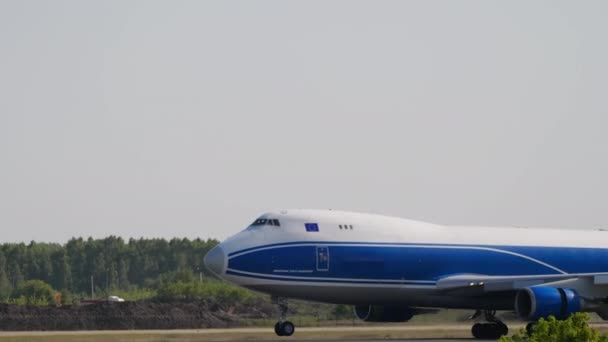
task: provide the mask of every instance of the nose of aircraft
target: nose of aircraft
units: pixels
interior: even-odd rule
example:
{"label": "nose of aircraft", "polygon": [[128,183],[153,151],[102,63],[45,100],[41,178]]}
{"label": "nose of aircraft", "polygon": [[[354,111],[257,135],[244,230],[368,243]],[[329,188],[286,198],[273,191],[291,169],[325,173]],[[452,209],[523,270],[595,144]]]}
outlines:
{"label": "nose of aircraft", "polygon": [[207,268],[216,275],[219,276],[223,275],[225,268],[225,261],[226,257],[223,249],[218,245],[209,251],[204,258],[204,263]]}

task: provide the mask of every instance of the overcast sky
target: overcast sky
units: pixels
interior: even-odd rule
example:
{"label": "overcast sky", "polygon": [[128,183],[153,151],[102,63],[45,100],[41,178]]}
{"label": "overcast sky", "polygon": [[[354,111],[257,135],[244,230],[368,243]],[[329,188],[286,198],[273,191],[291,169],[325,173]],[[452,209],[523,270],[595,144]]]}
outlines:
{"label": "overcast sky", "polygon": [[65,241],[73,236],[91,236],[224,238],[242,229],[264,211],[285,208],[329,208],[379,213],[447,224],[502,225],[578,228],[608,228],[608,3],[604,1],[299,1],[0,1],[0,241]]}

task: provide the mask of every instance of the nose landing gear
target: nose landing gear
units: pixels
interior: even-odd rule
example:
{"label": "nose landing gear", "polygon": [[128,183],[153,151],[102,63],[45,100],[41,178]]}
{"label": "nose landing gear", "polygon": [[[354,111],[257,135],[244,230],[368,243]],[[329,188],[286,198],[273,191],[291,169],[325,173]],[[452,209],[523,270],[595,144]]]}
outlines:
{"label": "nose landing gear", "polygon": [[291,336],[295,331],[295,326],[293,323],[286,320],[288,309],[287,299],[280,297],[272,297],[272,302],[279,306],[280,312],[279,321],[275,325],[274,329],[277,336]]}
{"label": "nose landing gear", "polygon": [[277,322],[275,325],[275,332],[277,336],[291,336],[295,331],[295,327],[292,322],[286,321],[284,322]]}
{"label": "nose landing gear", "polygon": [[[477,323],[473,325],[472,329],[472,333],[475,338],[480,339],[497,339],[504,335],[508,335],[508,329],[507,325],[495,317],[496,311],[494,310],[484,310],[485,319],[488,323]],[[471,317],[478,317],[482,312],[478,311]]]}

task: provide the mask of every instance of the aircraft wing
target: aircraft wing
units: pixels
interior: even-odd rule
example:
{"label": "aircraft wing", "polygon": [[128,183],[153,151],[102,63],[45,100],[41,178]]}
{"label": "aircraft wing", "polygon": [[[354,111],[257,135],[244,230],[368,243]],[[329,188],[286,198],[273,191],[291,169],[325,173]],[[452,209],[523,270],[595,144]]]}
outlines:
{"label": "aircraft wing", "polygon": [[608,273],[586,273],[582,274],[562,274],[540,275],[504,276],[493,276],[474,274],[463,274],[443,277],[437,281],[436,285],[438,290],[466,290],[483,293],[505,291],[511,291],[523,288],[539,285],[584,278],[591,280],[593,285],[608,285]]}

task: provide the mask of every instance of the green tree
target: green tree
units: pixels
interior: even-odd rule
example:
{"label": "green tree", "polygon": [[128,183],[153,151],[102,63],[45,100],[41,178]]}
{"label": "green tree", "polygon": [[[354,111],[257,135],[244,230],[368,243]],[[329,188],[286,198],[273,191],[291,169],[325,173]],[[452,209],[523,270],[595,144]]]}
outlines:
{"label": "green tree", "polygon": [[83,238],[71,238],[65,246],[66,256],[68,262],[72,281],[71,282],[72,290],[79,291],[86,291],[88,288],[90,276],[90,271],[86,270],[86,264],[85,244]]}
{"label": "green tree", "polygon": [[332,311],[332,315],[333,315],[335,319],[349,319],[353,317],[353,312],[351,308],[349,306],[341,304],[337,304],[339,305],[335,305]]}
{"label": "green tree", "polygon": [[2,301],[9,297],[12,290],[12,288],[6,271],[7,267],[6,263],[6,259],[3,252],[0,250],[0,301]]}
{"label": "green tree", "polygon": [[104,253],[98,250],[94,258],[94,267],[92,268],[94,271],[94,277],[97,287],[103,288],[107,288],[108,282],[107,284],[108,279],[107,274],[108,274],[106,266],[106,259]]}
{"label": "green tree", "polygon": [[65,289],[70,290],[72,287],[72,281],[71,268],[66,254],[64,249],[55,252],[51,255],[52,267],[54,271],[51,277],[51,283],[53,287],[60,289]]}
{"label": "green tree", "polygon": [[16,244],[12,243],[0,244],[0,251],[4,256],[5,267],[0,267],[0,295],[18,287],[24,280],[38,279],[50,284],[54,288],[61,290],[66,289],[73,293],[80,295],[90,292],[90,277],[94,276],[96,287],[100,289],[132,289],[146,287],[156,291],[162,282],[168,279],[175,279],[190,282],[195,271],[197,281],[199,269],[206,276],[211,276],[203,265],[203,256],[219,242],[215,240],[163,239],[130,239],[127,243],[120,237],[111,236],[103,239],[84,238],[72,238],[64,245],[49,243],[32,242],[28,244]]}
{"label": "green tree", "polygon": [[21,269],[17,261],[13,261],[12,258],[10,263],[9,261],[9,279],[12,287],[14,288],[20,285],[24,280],[23,273],[22,275]]}
{"label": "green tree", "polygon": [[130,284],[129,285],[128,272],[127,263],[121,257],[121,259],[118,264],[118,280],[119,288],[124,290],[128,289]]}
{"label": "green tree", "polygon": [[48,284],[40,280],[28,280],[19,285],[20,286],[16,289],[15,296],[18,298],[24,299],[26,304],[54,304],[57,292]]}
{"label": "green tree", "polygon": [[118,272],[116,268],[116,264],[112,261],[109,265],[108,272],[108,288],[110,289],[114,289],[118,288],[119,281],[118,276]]}
{"label": "green tree", "polygon": [[69,290],[65,289],[64,289],[60,291],[61,297],[61,304],[66,305],[72,304],[73,300],[72,294],[71,294]]}

